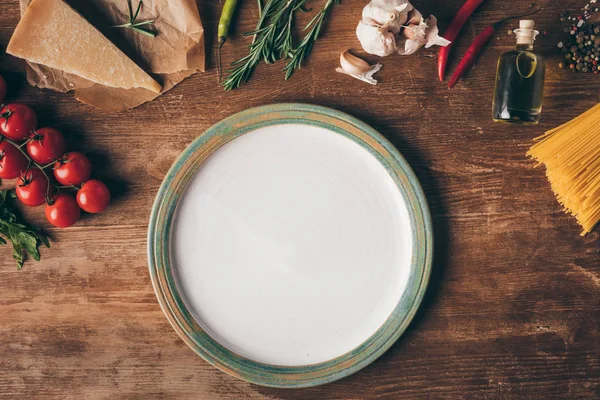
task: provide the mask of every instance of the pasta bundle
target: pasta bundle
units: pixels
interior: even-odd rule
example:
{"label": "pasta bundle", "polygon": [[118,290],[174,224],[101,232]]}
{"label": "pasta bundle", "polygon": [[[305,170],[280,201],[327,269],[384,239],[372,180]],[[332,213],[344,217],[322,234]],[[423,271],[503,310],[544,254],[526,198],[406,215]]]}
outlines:
{"label": "pasta bundle", "polygon": [[581,115],[535,139],[535,143],[526,154],[546,166],[546,175],[558,200],[564,207],[566,211],[574,216],[583,228],[582,236],[590,232],[600,220],[600,103]]}

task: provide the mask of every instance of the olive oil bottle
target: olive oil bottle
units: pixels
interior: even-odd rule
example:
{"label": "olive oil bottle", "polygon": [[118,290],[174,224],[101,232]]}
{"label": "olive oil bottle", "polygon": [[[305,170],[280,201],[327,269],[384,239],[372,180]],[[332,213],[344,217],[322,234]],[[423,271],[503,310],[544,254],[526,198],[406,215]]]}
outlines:
{"label": "olive oil bottle", "polygon": [[534,20],[521,20],[519,26],[514,32],[517,39],[516,49],[505,53],[499,58],[497,70],[493,103],[492,111],[493,121],[498,122],[529,124],[538,124],[542,108],[545,71],[545,61],[543,57],[533,52],[533,43],[539,32],[534,29]]}

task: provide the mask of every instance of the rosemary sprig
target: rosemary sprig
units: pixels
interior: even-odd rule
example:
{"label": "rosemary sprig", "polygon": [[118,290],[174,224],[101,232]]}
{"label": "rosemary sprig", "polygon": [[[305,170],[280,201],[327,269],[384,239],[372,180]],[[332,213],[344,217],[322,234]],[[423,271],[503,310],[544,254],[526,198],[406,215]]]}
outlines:
{"label": "rosemary sprig", "polygon": [[283,42],[286,38],[285,32],[287,23],[290,19],[293,12],[294,6],[298,2],[307,0],[268,0],[263,9],[254,31],[249,32],[243,35],[248,36],[253,35],[253,40],[249,48],[249,54],[231,64],[234,68],[226,71],[230,73],[226,79],[221,83],[226,90],[230,90],[238,87],[249,79],[254,69],[262,59],[267,63],[272,63],[280,58],[280,51],[285,48]]}
{"label": "rosemary sprig", "polygon": [[244,36],[253,36],[248,55],[232,63],[233,68],[226,70],[229,74],[222,83],[223,87],[227,90],[233,90],[248,81],[257,65],[262,59],[268,64],[281,60],[289,60],[284,69],[286,72],[285,79],[289,78],[295,70],[300,68],[304,60],[311,52],[314,42],[319,36],[323,22],[333,4],[337,4],[340,0],[327,0],[323,8],[309,23],[304,30],[311,29],[296,48],[293,43],[293,19],[296,11],[307,12],[305,6],[306,0],[267,0],[261,11],[259,20],[254,31],[248,32]]}
{"label": "rosemary sprig", "polygon": [[303,31],[309,30],[299,45],[288,56],[289,60],[283,70],[285,71],[285,80],[287,80],[291,77],[295,70],[300,69],[304,61],[311,53],[314,43],[318,38],[320,34],[323,22],[334,4],[339,4],[339,0],[327,0],[323,8],[319,12],[306,26]]}
{"label": "rosemary sprig", "polygon": [[130,18],[129,22],[119,25],[115,25],[110,27],[119,28],[128,28],[146,36],[153,37],[157,36],[155,32],[149,29],[145,28],[145,26],[152,24],[156,21],[154,20],[149,20],[137,22],[136,21],[142,7],[143,1],[141,0],[139,2],[137,8],[135,12],[133,11],[132,0],[127,0]]}

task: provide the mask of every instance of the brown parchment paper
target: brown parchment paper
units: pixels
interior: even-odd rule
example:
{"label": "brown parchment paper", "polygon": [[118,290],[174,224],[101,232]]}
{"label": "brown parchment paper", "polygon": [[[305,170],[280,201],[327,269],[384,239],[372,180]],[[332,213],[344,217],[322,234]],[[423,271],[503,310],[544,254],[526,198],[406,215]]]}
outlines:
{"label": "brown parchment paper", "polygon": [[[158,34],[153,39],[128,29],[110,27],[130,21],[127,0],[65,0],[139,65],[156,79],[163,87],[161,94],[169,90],[184,79],[196,72],[204,71],[205,61],[204,32],[195,0],[143,0],[143,6],[137,21],[155,20],[152,28]],[[73,91],[76,99],[106,111],[116,112],[136,107],[161,95],[145,89],[122,89],[109,87],[95,83],[75,75],[27,61],[26,69],[28,82],[33,86],[55,90],[61,92]],[[20,0],[21,15],[32,0]],[[132,0],[133,7],[137,7],[138,0]]]}

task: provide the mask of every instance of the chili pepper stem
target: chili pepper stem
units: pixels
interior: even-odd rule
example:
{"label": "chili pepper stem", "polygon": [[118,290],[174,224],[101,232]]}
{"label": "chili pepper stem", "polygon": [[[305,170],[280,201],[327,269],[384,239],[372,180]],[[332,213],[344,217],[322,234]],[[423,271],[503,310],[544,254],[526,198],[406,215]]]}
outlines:
{"label": "chili pepper stem", "polygon": [[501,19],[498,21],[492,24],[495,30],[499,29],[499,28],[503,23],[513,19],[521,18],[533,15],[537,13],[543,9],[543,4],[537,8],[533,11],[526,13],[518,15],[514,15]]}
{"label": "chili pepper stem", "polygon": [[218,81],[220,84],[222,77],[222,68],[221,49],[227,39],[227,38],[222,36],[218,38],[217,58],[218,68]]}

